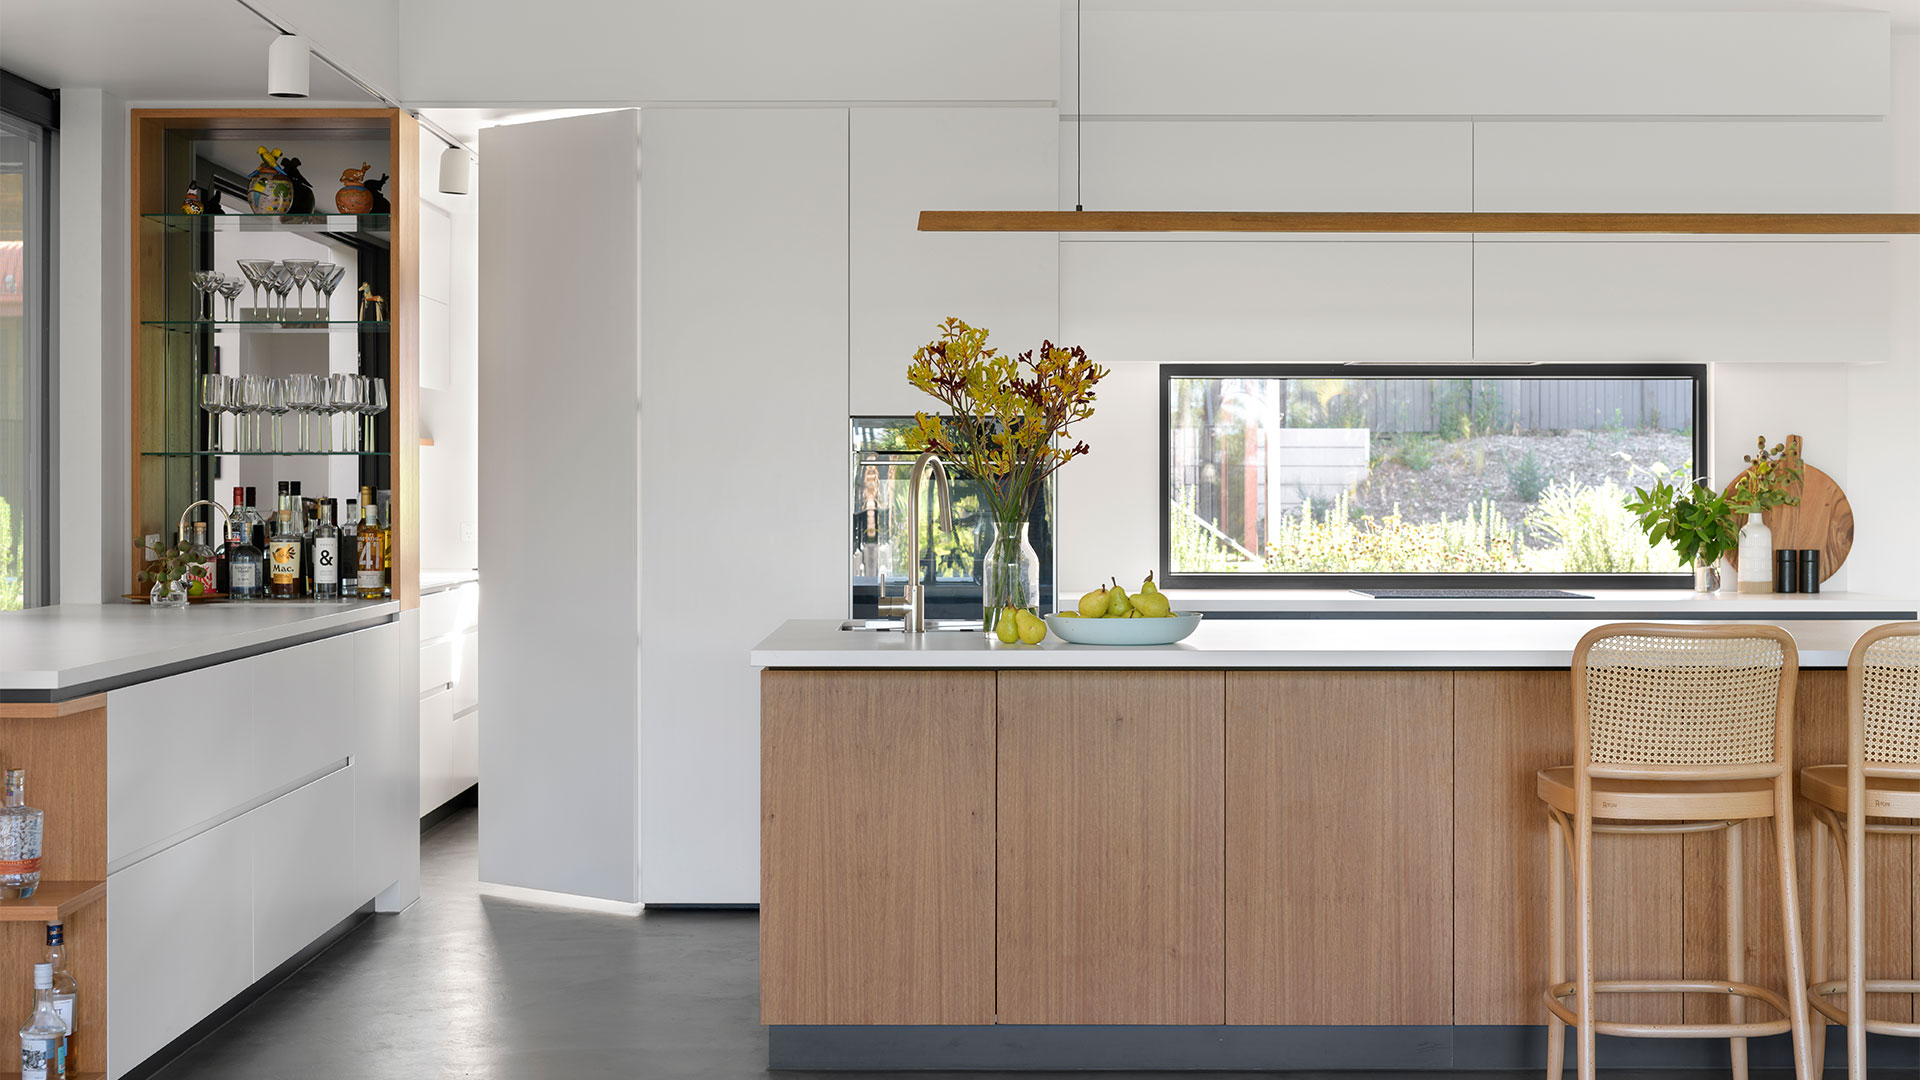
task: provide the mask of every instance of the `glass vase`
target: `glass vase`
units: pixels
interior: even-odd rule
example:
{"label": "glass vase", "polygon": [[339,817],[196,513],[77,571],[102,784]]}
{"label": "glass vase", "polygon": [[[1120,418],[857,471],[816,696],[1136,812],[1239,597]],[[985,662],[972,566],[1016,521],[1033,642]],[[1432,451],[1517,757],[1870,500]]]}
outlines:
{"label": "glass vase", "polygon": [[187,584],[183,579],[175,579],[171,581],[159,581],[154,584],[149,595],[150,605],[156,608],[183,609],[189,605],[189,596]]}
{"label": "glass vase", "polygon": [[999,611],[1008,606],[1020,609],[1037,609],[1040,601],[1039,576],[1039,559],[1029,540],[1030,522],[1024,518],[1017,520],[993,521],[992,535],[981,563],[983,579],[983,627],[990,631],[996,626]]}

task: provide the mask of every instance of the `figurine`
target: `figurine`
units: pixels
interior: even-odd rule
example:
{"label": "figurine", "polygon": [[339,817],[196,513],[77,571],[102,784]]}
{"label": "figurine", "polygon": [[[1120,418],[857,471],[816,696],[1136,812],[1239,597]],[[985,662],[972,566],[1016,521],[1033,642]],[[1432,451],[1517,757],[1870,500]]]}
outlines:
{"label": "figurine", "polygon": [[200,214],[204,212],[203,199],[203,190],[197,182],[189,182],[181,209],[184,214]]}
{"label": "figurine", "polygon": [[366,181],[365,186],[371,195],[372,199],[371,213],[380,214],[390,214],[392,209],[390,202],[381,189],[388,181],[388,175],[383,173],[377,181]]}
{"label": "figurine", "polygon": [[294,188],[279,168],[281,153],[280,149],[261,146],[256,149],[261,161],[261,166],[249,175],[249,203],[253,213],[260,214],[279,214],[287,212],[294,200]]}
{"label": "figurine", "polygon": [[362,167],[345,169],[340,178],[342,187],[335,195],[336,208],[343,214],[365,214],[370,212],[374,200],[364,181],[369,165],[363,161]]}
{"label": "figurine", "polygon": [[314,191],[311,184],[299,171],[300,159],[293,157],[286,157],[281,160],[279,167],[288,182],[292,185],[293,193],[292,204],[288,212],[295,214],[311,214],[315,208]]}
{"label": "figurine", "polygon": [[385,321],[384,306],[385,302],[384,297],[373,293],[369,284],[363,281],[359,286],[358,291],[362,297],[359,309],[359,321],[367,321],[367,309],[370,304],[374,309],[374,321]]}

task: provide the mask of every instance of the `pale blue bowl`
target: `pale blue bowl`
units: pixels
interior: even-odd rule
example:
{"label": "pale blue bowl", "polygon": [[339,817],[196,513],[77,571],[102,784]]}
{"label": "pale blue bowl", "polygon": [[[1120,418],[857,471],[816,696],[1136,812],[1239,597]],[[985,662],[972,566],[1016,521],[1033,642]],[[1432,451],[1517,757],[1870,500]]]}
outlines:
{"label": "pale blue bowl", "polygon": [[1051,632],[1062,640],[1076,644],[1118,646],[1168,645],[1181,641],[1192,634],[1203,618],[1203,613],[1176,613],[1164,618],[1115,619],[1066,618],[1053,614],[1046,615],[1045,620]]}

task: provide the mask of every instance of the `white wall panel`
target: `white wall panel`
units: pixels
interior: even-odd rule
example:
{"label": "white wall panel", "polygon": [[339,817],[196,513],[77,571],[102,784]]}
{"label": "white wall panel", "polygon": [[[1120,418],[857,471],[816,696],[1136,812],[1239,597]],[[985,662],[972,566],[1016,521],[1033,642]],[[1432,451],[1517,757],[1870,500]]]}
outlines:
{"label": "white wall panel", "polygon": [[1834,121],[1560,122],[1494,122],[1475,125],[1473,155],[1475,206],[1480,211],[1701,212],[1884,212],[1890,209],[1890,138],[1885,120]]}
{"label": "white wall panel", "polygon": [[[489,576],[481,617],[494,632],[481,644],[495,702],[480,750],[489,796],[481,808],[480,878],[488,881],[634,902],[637,898],[638,756],[640,314],[640,125],[638,112],[622,111],[483,130],[480,151],[488,171],[481,198],[480,378],[480,554]],[[591,587],[556,588],[551,574],[518,572],[552,563],[555,534],[527,526],[528,498],[535,492],[545,505],[571,507],[593,516]],[[569,185],[590,197],[554,198],[554,182],[561,162]],[[726,415],[694,404],[697,394],[677,404],[705,421]],[[517,37],[544,20],[515,19]],[[463,14],[463,26],[486,22]]]}
{"label": "white wall panel", "polygon": [[940,321],[950,315],[993,330],[992,342],[1004,351],[1020,352],[1057,337],[1058,241],[1053,233],[974,234],[917,232],[918,212],[924,209],[1044,209],[1055,195],[1059,125],[1055,110],[1031,108],[850,109],[848,125],[849,407],[853,415],[905,414],[935,406],[930,398],[905,384],[905,369],[915,349],[936,337]]}
{"label": "white wall panel", "polygon": [[[1102,210],[1253,211],[1466,211],[1472,209],[1473,129],[1468,122],[1435,121],[1107,120],[1088,122],[1080,132],[1070,118],[1061,124],[1060,209],[1073,209],[1077,183],[1086,208]],[[1085,162],[1076,173],[1076,152],[1081,152]]]}
{"label": "white wall panel", "polygon": [[398,911],[412,903],[419,895],[418,792],[420,778],[415,687],[419,644],[417,611],[404,611],[395,623],[358,632],[348,637],[354,647],[352,705],[356,727],[352,774],[354,787],[354,893],[358,901],[373,897],[379,911]]}
{"label": "white wall panel", "polygon": [[[754,643],[783,620],[844,611],[849,537],[847,477],[847,113],[839,109],[660,109],[647,111],[644,123],[643,397],[642,654],[643,897],[649,903],[754,902],[758,895],[758,676],[743,658]],[[500,724],[499,621],[488,607],[482,646],[489,696],[483,740]],[[483,809],[496,801],[483,745]],[[595,591],[618,592],[622,586],[599,582]]]}
{"label": "white wall panel", "polygon": [[1739,362],[1879,363],[1889,359],[1890,280],[1889,249],[1885,241],[1705,242],[1481,242],[1475,246],[1475,355],[1483,359]]}
{"label": "white wall panel", "polygon": [[1084,346],[1097,362],[1429,360],[1463,359],[1471,355],[1471,245],[1467,242],[1158,242],[1088,241],[1062,243],[1061,327],[1063,340]]}
{"label": "white wall panel", "polygon": [[[1102,115],[1254,115],[1391,116],[1476,115],[1881,115],[1888,109],[1888,17],[1880,12],[1708,12],[1092,11],[1084,14],[1083,59],[1085,112]],[[1073,62],[1070,37],[1063,62]],[[1071,93],[1070,69],[1061,82]]]}

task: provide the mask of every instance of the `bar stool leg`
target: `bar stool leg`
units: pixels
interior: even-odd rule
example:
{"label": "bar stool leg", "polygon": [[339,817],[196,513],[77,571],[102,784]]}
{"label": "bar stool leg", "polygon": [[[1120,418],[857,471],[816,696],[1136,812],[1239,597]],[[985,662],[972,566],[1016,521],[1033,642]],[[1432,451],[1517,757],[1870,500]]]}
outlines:
{"label": "bar stool leg", "polygon": [[[1566,953],[1565,937],[1566,881],[1569,855],[1561,822],[1556,814],[1549,817],[1548,946],[1548,990],[1565,981]],[[1549,1009],[1548,1019],[1547,1080],[1562,1080],[1564,1073],[1565,1035],[1566,1023]]]}
{"label": "bar stool leg", "polygon": [[1577,1067],[1578,1080],[1597,1080],[1595,1022],[1595,979],[1593,844],[1594,834],[1589,790],[1583,782],[1579,787],[1578,829],[1575,836],[1578,908],[1578,981],[1576,987],[1576,1015],[1578,1020]]}
{"label": "bar stool leg", "polygon": [[[1729,824],[1726,830],[1727,843],[1725,887],[1726,905],[1726,944],[1728,979],[1734,982],[1744,982],[1744,899],[1743,828],[1738,821]],[[1748,1080],[1748,1046],[1746,1038],[1733,1038],[1729,1041],[1733,1080]],[[1740,1023],[1745,1021],[1745,999],[1739,995],[1729,995],[1729,1015],[1733,1023]]]}
{"label": "bar stool leg", "polygon": [[1864,869],[1866,819],[1865,786],[1859,768],[1850,769],[1849,812],[1846,819],[1846,848],[1845,859],[1848,936],[1847,1055],[1850,1080],[1866,1080],[1866,981]]}
{"label": "bar stool leg", "polygon": [[1797,1076],[1802,1080],[1815,1080],[1810,1044],[1808,987],[1799,914],[1795,867],[1796,855],[1791,777],[1784,775],[1775,779],[1775,812],[1773,825],[1778,851],[1780,892],[1786,953],[1792,1042]]}
{"label": "bar stool leg", "polygon": [[[1825,981],[1828,968],[1827,937],[1830,919],[1828,896],[1829,861],[1828,842],[1831,838],[1820,814],[1816,811],[1810,834],[1811,864],[1809,938],[1809,981],[1816,984]],[[1809,1017],[1812,1064],[1816,1072],[1824,1071],[1827,1018],[1816,1010],[1809,1009]]]}

